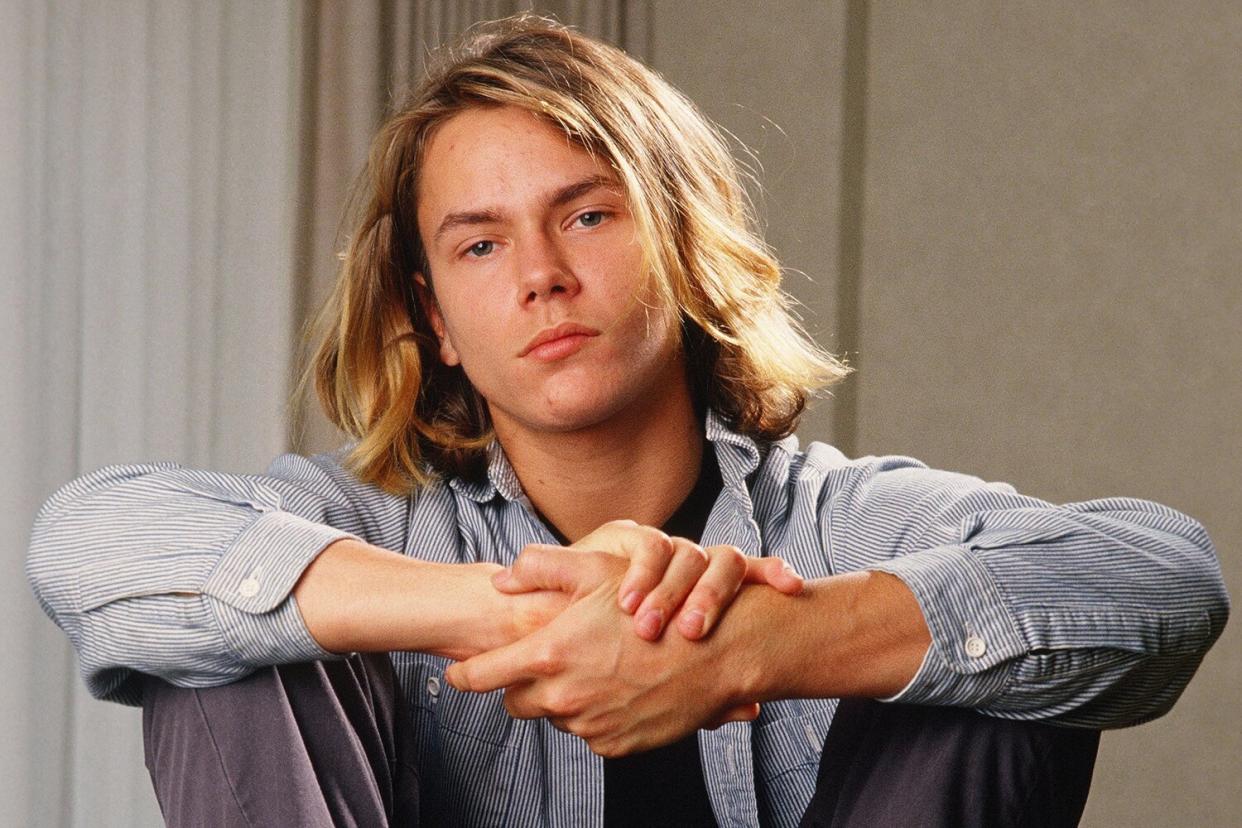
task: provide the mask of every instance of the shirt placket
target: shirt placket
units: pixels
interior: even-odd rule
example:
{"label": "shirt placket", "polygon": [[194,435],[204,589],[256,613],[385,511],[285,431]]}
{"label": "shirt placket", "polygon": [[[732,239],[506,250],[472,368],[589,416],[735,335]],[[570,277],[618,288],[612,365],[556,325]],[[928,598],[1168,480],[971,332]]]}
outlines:
{"label": "shirt placket", "polygon": [[[750,723],[734,722],[715,729],[700,731],[700,754],[709,797],[718,820],[722,826],[759,826]],[[760,556],[762,552],[761,536],[753,517],[751,498],[741,479],[726,484],[716,505],[709,517],[702,541],[703,546],[734,545],[748,556]]]}

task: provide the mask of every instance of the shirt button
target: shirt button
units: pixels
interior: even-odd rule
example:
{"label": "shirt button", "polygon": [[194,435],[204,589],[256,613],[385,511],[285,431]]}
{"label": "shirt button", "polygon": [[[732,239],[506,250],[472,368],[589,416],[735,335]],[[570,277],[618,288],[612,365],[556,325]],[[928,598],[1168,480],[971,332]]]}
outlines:
{"label": "shirt button", "polygon": [[440,679],[435,676],[430,676],[426,682],[426,687],[428,694],[434,697],[438,696],[441,686]]}
{"label": "shirt button", "polygon": [[978,658],[984,655],[986,651],[986,643],[981,637],[971,635],[965,641],[965,651],[968,656],[972,658]]}
{"label": "shirt button", "polygon": [[238,591],[240,595],[246,598],[251,598],[258,594],[260,589],[260,585],[257,579],[252,577],[244,580],[239,584]]}

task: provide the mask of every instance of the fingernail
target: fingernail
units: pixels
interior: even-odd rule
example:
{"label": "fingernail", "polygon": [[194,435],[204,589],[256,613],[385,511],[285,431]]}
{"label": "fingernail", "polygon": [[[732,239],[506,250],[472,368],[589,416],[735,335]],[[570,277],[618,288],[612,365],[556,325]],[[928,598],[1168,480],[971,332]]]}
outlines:
{"label": "fingernail", "polygon": [[653,639],[659,635],[663,622],[664,610],[649,610],[640,617],[637,623],[637,631],[643,638]]}
{"label": "fingernail", "polygon": [[640,604],[643,597],[639,591],[633,590],[626,594],[621,601],[621,608],[628,614],[633,614]]}
{"label": "fingernail", "polygon": [[697,636],[702,633],[705,623],[705,615],[703,611],[695,609],[682,615],[678,625],[685,636]]}

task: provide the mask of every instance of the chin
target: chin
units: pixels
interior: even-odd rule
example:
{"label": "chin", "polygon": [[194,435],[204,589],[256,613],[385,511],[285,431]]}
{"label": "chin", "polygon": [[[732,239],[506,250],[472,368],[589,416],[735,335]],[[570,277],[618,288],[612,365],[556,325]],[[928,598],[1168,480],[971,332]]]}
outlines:
{"label": "chin", "polygon": [[498,413],[504,418],[528,430],[555,433],[567,433],[592,428],[608,421],[627,408],[626,400],[596,394],[586,395],[570,395],[545,398],[537,408],[526,403],[510,406],[490,404],[494,421]]}

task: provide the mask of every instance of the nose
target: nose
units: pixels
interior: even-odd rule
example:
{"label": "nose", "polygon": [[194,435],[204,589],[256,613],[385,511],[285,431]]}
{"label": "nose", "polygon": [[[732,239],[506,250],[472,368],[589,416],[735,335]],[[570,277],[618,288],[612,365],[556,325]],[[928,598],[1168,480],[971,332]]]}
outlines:
{"label": "nose", "polygon": [[524,306],[555,297],[570,298],[578,292],[579,284],[559,245],[545,234],[532,234],[521,247],[518,263],[520,270],[518,278],[518,302]]}

